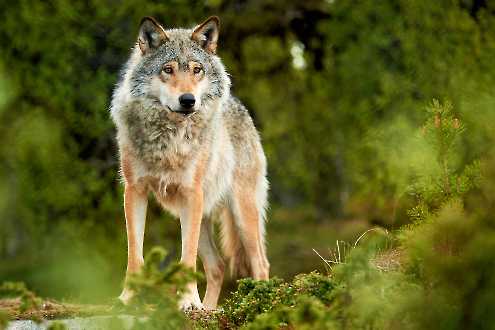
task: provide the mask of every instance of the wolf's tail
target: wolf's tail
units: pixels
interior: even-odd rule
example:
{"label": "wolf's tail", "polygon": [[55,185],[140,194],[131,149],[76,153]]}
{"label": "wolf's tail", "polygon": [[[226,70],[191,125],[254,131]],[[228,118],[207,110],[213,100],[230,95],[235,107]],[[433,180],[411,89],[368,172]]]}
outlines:
{"label": "wolf's tail", "polygon": [[251,273],[250,264],[244,249],[232,212],[228,207],[225,207],[220,216],[221,218],[220,225],[221,223],[221,238],[223,254],[228,261],[231,276],[236,277],[245,277],[250,276]]}

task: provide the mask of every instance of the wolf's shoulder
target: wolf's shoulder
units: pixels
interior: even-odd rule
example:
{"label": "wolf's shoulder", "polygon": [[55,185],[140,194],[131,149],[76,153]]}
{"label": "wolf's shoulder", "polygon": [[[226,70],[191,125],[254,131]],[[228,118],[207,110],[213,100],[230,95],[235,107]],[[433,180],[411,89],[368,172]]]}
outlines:
{"label": "wolf's shoulder", "polygon": [[244,142],[251,139],[259,139],[257,131],[247,108],[243,105],[241,101],[234,96],[230,96],[228,100],[225,103],[225,108],[223,113],[224,119],[224,123],[234,144]]}
{"label": "wolf's shoulder", "polygon": [[223,113],[225,122],[229,130],[234,129],[247,128],[254,125],[251,117],[246,107],[242,103],[239,99],[234,96],[230,96],[224,105],[225,108]]}

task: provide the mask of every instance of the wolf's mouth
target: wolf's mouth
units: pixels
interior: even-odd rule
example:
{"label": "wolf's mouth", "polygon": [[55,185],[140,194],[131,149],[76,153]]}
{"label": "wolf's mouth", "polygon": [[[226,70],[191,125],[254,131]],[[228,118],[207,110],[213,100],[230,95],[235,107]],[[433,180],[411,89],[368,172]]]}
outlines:
{"label": "wolf's mouth", "polygon": [[191,109],[181,108],[177,110],[173,110],[171,107],[167,106],[168,110],[174,113],[178,113],[184,115],[184,116],[192,114],[197,111],[195,109]]}
{"label": "wolf's mouth", "polygon": [[181,109],[176,111],[174,111],[183,115],[188,115],[193,113],[196,111],[193,109]]}

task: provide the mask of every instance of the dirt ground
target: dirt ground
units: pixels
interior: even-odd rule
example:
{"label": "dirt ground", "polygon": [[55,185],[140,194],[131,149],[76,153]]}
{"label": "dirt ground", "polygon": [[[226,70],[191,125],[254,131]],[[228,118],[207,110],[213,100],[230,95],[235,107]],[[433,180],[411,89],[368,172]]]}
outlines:
{"label": "dirt ground", "polygon": [[24,320],[29,319],[36,320],[47,319],[47,320],[74,317],[102,315],[110,314],[111,310],[111,306],[99,305],[84,305],[65,303],[61,303],[50,300],[44,300],[38,307],[30,308],[24,311],[22,311],[20,298],[14,298],[12,299],[6,299],[0,300],[0,311],[6,313],[11,320]]}

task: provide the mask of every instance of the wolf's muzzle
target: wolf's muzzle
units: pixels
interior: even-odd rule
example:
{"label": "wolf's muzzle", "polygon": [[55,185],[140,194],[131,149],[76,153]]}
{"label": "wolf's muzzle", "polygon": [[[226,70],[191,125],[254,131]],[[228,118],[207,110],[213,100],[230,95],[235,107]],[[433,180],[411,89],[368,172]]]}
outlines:
{"label": "wolf's muzzle", "polygon": [[179,98],[179,102],[182,107],[186,109],[189,109],[193,107],[195,103],[195,99],[194,95],[189,93],[184,93],[186,94],[182,94]]}

